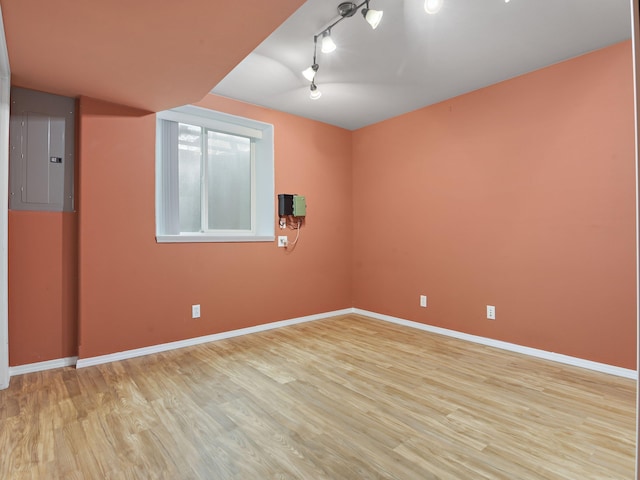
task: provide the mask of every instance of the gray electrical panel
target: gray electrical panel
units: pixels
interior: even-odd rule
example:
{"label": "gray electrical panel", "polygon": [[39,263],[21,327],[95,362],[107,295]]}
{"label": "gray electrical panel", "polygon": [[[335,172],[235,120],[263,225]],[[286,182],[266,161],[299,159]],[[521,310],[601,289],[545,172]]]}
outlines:
{"label": "gray electrical panel", "polygon": [[75,100],[72,98],[13,87],[11,91],[9,208],[15,210],[74,211],[74,159],[75,137]]}

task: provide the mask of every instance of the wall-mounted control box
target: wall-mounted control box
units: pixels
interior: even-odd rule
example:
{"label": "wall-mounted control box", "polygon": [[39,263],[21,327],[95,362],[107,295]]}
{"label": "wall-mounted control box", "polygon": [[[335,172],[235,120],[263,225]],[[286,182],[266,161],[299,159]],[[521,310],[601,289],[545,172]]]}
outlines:
{"label": "wall-mounted control box", "polygon": [[293,216],[298,217],[306,216],[306,200],[304,196],[294,195],[293,200]]}
{"label": "wall-mounted control box", "polygon": [[292,194],[278,194],[278,215],[281,217],[291,215],[297,217],[302,217],[306,216],[306,200],[304,196]]}

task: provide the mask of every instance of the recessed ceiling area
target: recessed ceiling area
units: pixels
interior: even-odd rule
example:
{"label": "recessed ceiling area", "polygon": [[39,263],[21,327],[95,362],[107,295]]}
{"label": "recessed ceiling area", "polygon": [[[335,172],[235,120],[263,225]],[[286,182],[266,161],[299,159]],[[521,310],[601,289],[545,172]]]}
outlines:
{"label": "recessed ceiling area", "polygon": [[384,11],[381,23],[374,31],[359,12],[336,25],[330,33],[338,48],[329,54],[318,52],[319,69],[314,80],[323,96],[316,100],[310,99],[310,83],[301,74],[313,61],[313,37],[339,18],[337,8],[340,1],[309,0],[213,88],[213,93],[328,123],[352,130],[435,103],[631,38],[631,17],[629,0],[453,0],[445,0],[442,9],[435,15],[425,13],[424,0],[369,0],[370,8]]}

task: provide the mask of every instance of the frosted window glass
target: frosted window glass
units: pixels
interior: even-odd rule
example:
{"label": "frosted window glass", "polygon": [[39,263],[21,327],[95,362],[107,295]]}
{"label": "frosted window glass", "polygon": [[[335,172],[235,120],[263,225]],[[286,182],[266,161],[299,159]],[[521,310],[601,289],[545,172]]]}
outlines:
{"label": "frosted window glass", "polygon": [[179,128],[178,148],[179,192],[179,219],[181,232],[198,232],[202,230],[201,225],[201,165],[202,143],[202,129],[196,126],[180,123]]}
{"label": "frosted window glass", "polygon": [[251,144],[248,138],[211,131],[207,131],[207,162],[208,228],[212,230],[216,229],[227,230],[251,230]]}

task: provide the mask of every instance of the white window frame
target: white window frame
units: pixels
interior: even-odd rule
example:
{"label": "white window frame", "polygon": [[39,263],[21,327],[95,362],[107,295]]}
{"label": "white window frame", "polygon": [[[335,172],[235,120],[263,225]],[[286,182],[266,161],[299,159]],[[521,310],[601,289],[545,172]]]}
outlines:
{"label": "white window frame", "polygon": [[[265,123],[203,108],[189,105],[165,111],[156,114],[156,242],[161,243],[192,242],[247,242],[274,241],[274,206],[275,202],[274,169],[273,126]],[[166,151],[177,148],[177,135],[172,134],[169,122],[184,123],[223,133],[251,138],[252,169],[251,174],[251,226],[251,230],[212,230],[183,233],[179,232],[178,193],[177,183],[178,169],[177,159],[170,160]],[[202,211],[202,215],[206,215],[206,204]]]}

